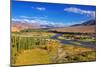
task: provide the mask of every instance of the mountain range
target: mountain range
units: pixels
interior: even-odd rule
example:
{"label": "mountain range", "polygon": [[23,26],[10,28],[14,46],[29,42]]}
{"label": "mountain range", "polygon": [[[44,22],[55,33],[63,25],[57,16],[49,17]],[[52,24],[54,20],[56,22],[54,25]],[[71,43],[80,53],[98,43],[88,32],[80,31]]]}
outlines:
{"label": "mountain range", "polygon": [[77,24],[71,25],[72,27],[75,26],[85,26],[92,25],[96,25],[96,20],[89,20],[80,24]]}
{"label": "mountain range", "polygon": [[68,27],[69,26],[63,27],[59,27],[58,25],[58,28],[56,24],[56,26],[52,25],[44,25],[46,24],[42,25],[44,24],[34,23],[24,22],[16,21],[12,21],[12,31],[15,32],[13,31],[17,32],[15,31],[19,32],[20,30],[29,29],[34,29],[45,28],[49,28],[53,30],[64,32],[73,32],[71,31],[76,32],[83,32],[81,31],[85,32],[89,31],[87,32],[95,32],[95,30],[96,20],[89,20],[80,24],[75,24]]}
{"label": "mountain range", "polygon": [[53,32],[53,30],[59,32],[73,32],[86,33],[96,33],[96,20],[89,20],[80,24],[75,24],[68,27],[59,28],[51,29]]}

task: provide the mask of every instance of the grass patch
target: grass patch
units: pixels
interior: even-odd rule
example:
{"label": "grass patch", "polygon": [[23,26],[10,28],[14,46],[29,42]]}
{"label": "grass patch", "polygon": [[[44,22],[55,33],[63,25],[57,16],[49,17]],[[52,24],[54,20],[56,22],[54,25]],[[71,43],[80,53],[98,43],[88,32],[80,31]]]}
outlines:
{"label": "grass patch", "polygon": [[20,53],[18,57],[17,55],[16,62],[15,66],[16,65],[24,65],[37,64],[46,64],[51,63],[51,62],[49,58],[49,56],[46,50],[41,49],[37,48],[36,48],[29,50],[25,50]]}
{"label": "grass patch", "polygon": [[[69,62],[83,62],[84,61],[85,62],[85,61],[95,61],[96,60],[96,49],[95,48],[86,48],[86,47],[82,47],[82,46],[81,47],[79,42],[72,42],[74,43],[77,44],[77,45],[71,45],[71,44],[64,44],[65,45],[61,44],[58,40],[55,39],[50,39],[50,37],[51,37],[55,35],[55,33],[50,33],[50,32],[43,31],[42,33],[41,31],[37,32],[35,31],[35,32],[21,32],[21,33],[14,33],[12,34],[12,38],[11,41],[12,41],[12,65],[18,66],[17,65],[32,65],[33,64],[35,65],[35,64],[51,64],[51,63],[69,63]],[[65,38],[62,38],[62,36],[61,37],[59,36],[60,39],[65,39]],[[79,45],[78,47],[77,45]],[[13,37],[13,36],[15,36]],[[20,37],[22,37],[20,38]],[[68,36],[69,36],[69,35]],[[18,49],[19,48],[19,49]]]}

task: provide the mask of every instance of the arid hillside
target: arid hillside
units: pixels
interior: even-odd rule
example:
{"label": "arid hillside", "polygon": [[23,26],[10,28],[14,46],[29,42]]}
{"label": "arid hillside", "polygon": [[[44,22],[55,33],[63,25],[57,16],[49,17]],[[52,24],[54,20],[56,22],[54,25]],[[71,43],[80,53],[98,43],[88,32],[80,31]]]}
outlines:
{"label": "arid hillside", "polygon": [[75,24],[68,27],[58,28],[52,29],[58,32],[72,32],[76,33],[74,32],[85,33],[95,33],[96,31],[96,20],[89,20],[80,24]]}
{"label": "arid hillside", "polygon": [[40,28],[40,25],[36,23],[30,23],[22,22],[24,23],[20,22],[12,22],[12,27],[11,28],[12,32],[19,32],[21,30],[26,29],[30,29],[35,28],[33,29],[37,28],[35,29]]}
{"label": "arid hillside", "polygon": [[51,29],[54,30],[58,32],[73,32],[86,33],[95,33],[96,29],[95,31],[96,26],[94,25],[90,25],[92,26],[81,26],[69,27],[59,28]]}

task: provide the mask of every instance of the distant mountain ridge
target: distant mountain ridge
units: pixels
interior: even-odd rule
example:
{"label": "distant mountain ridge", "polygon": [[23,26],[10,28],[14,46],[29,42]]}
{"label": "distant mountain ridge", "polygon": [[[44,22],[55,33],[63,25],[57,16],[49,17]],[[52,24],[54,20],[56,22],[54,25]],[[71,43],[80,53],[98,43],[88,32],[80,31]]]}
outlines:
{"label": "distant mountain ridge", "polygon": [[31,28],[39,28],[40,26],[40,25],[36,23],[31,23],[23,22],[15,21],[17,22],[13,21],[12,24],[12,26],[17,27],[22,29]]}
{"label": "distant mountain ridge", "polygon": [[18,31],[19,33],[20,30],[29,29],[33,29],[46,28],[56,28],[56,26],[50,24],[50,25],[43,24],[35,23],[24,22],[23,20],[23,22],[19,21],[12,21],[12,31],[16,31],[14,32]]}
{"label": "distant mountain ridge", "polygon": [[20,30],[29,29],[35,29],[40,28],[40,25],[36,23],[29,23],[25,22],[13,21],[12,24],[12,31],[15,32],[17,31],[18,33]]}
{"label": "distant mountain ridge", "polygon": [[23,22],[17,21],[13,21],[12,24],[12,30],[13,32],[16,31],[14,32],[18,31],[18,32],[25,29],[36,29],[45,28],[54,29],[58,31],[67,32],[95,32],[95,26],[96,28],[95,24],[96,26],[96,20],[89,20],[80,24],[75,24],[68,27],[69,26],[65,27],[60,27],[56,25],[57,26],[52,25],[48,25],[36,23]]}
{"label": "distant mountain ridge", "polygon": [[62,32],[72,32],[76,33],[74,32],[85,33],[96,33],[96,20],[89,20],[80,24],[75,24],[68,27],[68,26],[61,28],[50,29],[53,31]]}
{"label": "distant mountain ridge", "polygon": [[80,24],[77,24],[71,25],[71,27],[76,26],[85,26],[92,25],[96,25],[96,20],[89,20]]}

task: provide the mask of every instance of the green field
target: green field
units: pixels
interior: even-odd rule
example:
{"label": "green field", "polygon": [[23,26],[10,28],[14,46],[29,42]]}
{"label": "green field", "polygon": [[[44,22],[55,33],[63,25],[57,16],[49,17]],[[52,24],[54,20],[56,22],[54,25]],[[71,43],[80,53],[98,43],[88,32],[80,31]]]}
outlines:
{"label": "green field", "polygon": [[30,31],[24,30],[26,31],[16,32],[12,32],[11,40],[12,54],[12,65],[16,66],[19,65],[28,65],[35,64],[33,65],[38,64],[44,64],[59,63],[63,63],[76,62],[80,62],[95,61],[96,59],[96,52],[95,48],[84,47],[82,46],[68,44],[64,44],[60,43],[60,41],[55,39],[51,39],[52,36],[56,35],[56,33],[49,32],[42,30],[28,30]]}

